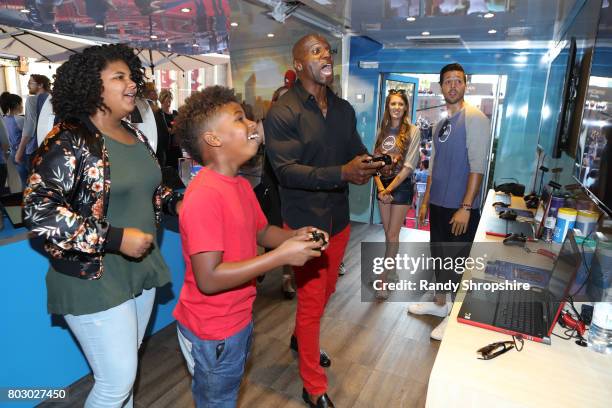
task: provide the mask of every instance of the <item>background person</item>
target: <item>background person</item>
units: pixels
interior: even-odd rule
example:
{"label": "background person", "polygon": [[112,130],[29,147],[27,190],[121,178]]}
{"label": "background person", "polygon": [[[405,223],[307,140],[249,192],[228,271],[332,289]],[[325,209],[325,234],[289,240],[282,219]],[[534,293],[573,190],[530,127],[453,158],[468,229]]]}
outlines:
{"label": "background person", "polygon": [[[440,86],[446,102],[447,117],[436,125],[433,132],[433,143],[429,165],[432,173],[428,179],[425,193],[419,212],[419,220],[422,225],[429,209],[431,254],[436,257],[447,258],[468,257],[480,218],[480,188],[487,166],[491,135],[489,119],[479,110],[464,101],[467,77],[461,64],[453,63],[442,68],[440,72]],[[445,318],[431,333],[432,339],[441,340],[448,321],[448,315],[452,306],[445,291],[436,291],[433,303],[413,303],[408,309],[411,314],[430,314]],[[461,281],[461,275],[452,270],[435,270],[436,282],[450,282],[457,283]],[[450,299],[454,300],[455,293],[450,293]]]}
{"label": "background person", "polygon": [[[264,129],[262,128],[263,145],[264,155],[262,177],[260,186],[255,189],[258,194],[258,199],[266,217],[271,225],[282,227],[283,223],[281,213],[281,205],[278,181],[270,164],[269,159],[265,153],[266,150]],[[295,285],[291,268],[290,266],[283,266],[281,285],[281,290],[285,298],[289,300],[295,298],[296,294]],[[276,103],[280,97],[290,89],[286,86],[282,86],[274,91],[270,104]]]}
{"label": "background person", "polygon": [[117,44],[90,47],[74,55],[56,71],[52,106],[60,122],[52,131],[37,152],[24,196],[24,223],[36,236],[44,237],[51,265],[46,276],[48,312],[62,315],[83,351],[92,370],[95,381],[85,403],[86,407],[132,407],[132,389],[137,370],[138,352],[152,311],[156,290],[170,281],[169,271],[155,242],[157,225],[160,220],[162,208],[175,215],[180,197],[161,185],[161,171],[154,154],[144,135],[123,119],[134,109],[136,95],[143,85],[144,70],[133,50],[125,45]]}
{"label": "background person", "polygon": [[23,163],[29,171],[31,158],[33,154],[38,146],[37,141],[37,128],[38,118],[45,101],[49,97],[51,85],[49,78],[43,75],[32,74],[28,82],[28,87],[29,95],[26,101],[25,117],[21,140],[14,159],[16,163]]}
{"label": "background person", "polygon": [[159,99],[161,106],[161,111],[160,115],[166,128],[168,131],[168,139],[166,148],[166,165],[176,169],[178,165],[178,160],[182,155],[178,140],[174,134],[173,129],[174,121],[178,113],[177,111],[172,109],[171,106],[173,100],[173,96],[171,91],[167,89],[163,89],[159,95]]}
{"label": "background person", "polygon": [[4,113],[3,121],[8,134],[9,156],[15,167],[20,178],[23,190],[27,182],[28,170],[26,162],[17,162],[15,157],[21,143],[24,124],[24,117],[21,115],[23,111],[23,100],[19,95],[7,93],[4,93],[2,97],[2,109]]}
{"label": "background person", "polygon": [[[396,256],[399,246],[399,236],[401,228],[404,224],[407,212],[412,201],[413,189],[411,175],[419,160],[420,131],[417,127],[410,124],[409,116],[410,106],[404,90],[390,90],[385,101],[385,109],[380,129],[375,143],[374,156],[385,154],[390,155],[393,161],[393,166],[386,166],[381,172],[381,176],[374,177],[378,193],[379,208],[385,234],[386,251],[384,256],[391,258]],[[397,280],[396,270],[389,270],[382,276],[384,280]],[[377,297],[382,300],[389,295],[386,290],[377,291]]]}

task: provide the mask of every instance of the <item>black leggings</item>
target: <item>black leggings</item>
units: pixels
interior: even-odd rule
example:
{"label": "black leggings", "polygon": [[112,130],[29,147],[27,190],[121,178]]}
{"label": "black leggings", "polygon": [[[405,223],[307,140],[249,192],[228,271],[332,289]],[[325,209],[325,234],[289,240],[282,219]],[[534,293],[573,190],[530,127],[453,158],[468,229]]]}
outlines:
{"label": "black leggings", "polygon": [[[429,215],[430,223],[430,247],[432,257],[450,258],[469,257],[472,245],[480,219],[480,214],[478,210],[472,210],[470,214],[467,230],[464,234],[457,236],[451,233],[452,224],[449,223],[457,209],[452,209],[430,204],[430,211]],[[452,270],[438,269],[436,267],[435,272],[436,282],[449,282],[458,283],[461,281],[462,275]],[[447,293],[441,290],[436,293]],[[452,297],[454,301],[455,293],[452,293]]]}

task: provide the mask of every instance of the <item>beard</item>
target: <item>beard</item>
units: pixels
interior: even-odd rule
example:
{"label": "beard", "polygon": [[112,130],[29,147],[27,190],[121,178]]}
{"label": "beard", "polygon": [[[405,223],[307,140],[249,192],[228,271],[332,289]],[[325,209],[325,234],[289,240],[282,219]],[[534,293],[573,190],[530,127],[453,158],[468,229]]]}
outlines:
{"label": "beard", "polygon": [[455,104],[463,100],[464,96],[464,94],[458,94],[454,97],[448,96],[444,96],[445,102],[448,104]]}

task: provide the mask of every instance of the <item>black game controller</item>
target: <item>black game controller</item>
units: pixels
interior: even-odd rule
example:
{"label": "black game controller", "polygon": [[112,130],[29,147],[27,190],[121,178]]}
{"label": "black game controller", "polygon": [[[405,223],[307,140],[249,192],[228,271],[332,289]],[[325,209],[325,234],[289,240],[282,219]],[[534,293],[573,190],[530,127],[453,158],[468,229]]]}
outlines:
{"label": "black game controller", "polygon": [[525,206],[530,209],[534,209],[538,207],[539,203],[539,198],[535,193],[531,193],[531,194],[524,196]]}
{"label": "black game controller", "polygon": [[386,166],[387,165],[391,165],[392,164],[392,160],[391,156],[387,154],[383,154],[383,155],[372,157],[371,161],[369,162],[384,162]]}
{"label": "black game controller", "polygon": [[502,212],[499,214],[499,218],[504,220],[511,221],[517,220],[516,219],[518,215],[515,211],[507,209],[506,210]]}
{"label": "black game controller", "polygon": [[311,241],[316,242],[320,241],[322,243],[321,247],[315,249],[320,251],[322,247],[324,247],[327,243],[327,241],[325,239],[325,235],[321,232],[316,231],[312,231],[311,234]]}
{"label": "black game controller", "polygon": [[527,239],[527,237],[523,234],[518,234],[514,233],[503,240],[503,244],[505,245],[512,246],[517,246],[524,247],[526,243]]}

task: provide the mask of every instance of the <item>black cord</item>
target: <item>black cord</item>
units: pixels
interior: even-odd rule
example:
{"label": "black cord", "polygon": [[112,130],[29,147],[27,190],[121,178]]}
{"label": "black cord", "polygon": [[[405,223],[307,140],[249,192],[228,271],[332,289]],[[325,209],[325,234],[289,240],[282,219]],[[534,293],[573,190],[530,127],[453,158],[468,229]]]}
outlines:
{"label": "black cord", "polygon": [[[584,287],[588,281],[591,274],[591,270],[586,260],[584,248],[585,243],[591,235],[596,229],[592,229],[583,240],[580,247],[581,255],[584,267],[587,271],[587,275],[584,281],[580,287],[572,294],[568,296],[572,300]],[[596,224],[599,224],[600,220],[603,216],[603,212],[598,218]],[[573,301],[570,303],[573,304]]]}
{"label": "black cord", "polygon": [[[524,340],[522,336],[518,335],[512,335],[512,337],[514,344],[515,349],[519,352],[521,352],[524,346]],[[519,344],[520,342],[520,349],[517,343],[517,340]]]}

